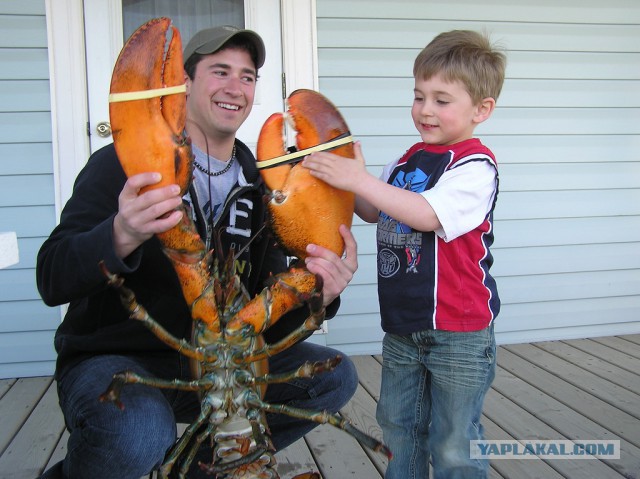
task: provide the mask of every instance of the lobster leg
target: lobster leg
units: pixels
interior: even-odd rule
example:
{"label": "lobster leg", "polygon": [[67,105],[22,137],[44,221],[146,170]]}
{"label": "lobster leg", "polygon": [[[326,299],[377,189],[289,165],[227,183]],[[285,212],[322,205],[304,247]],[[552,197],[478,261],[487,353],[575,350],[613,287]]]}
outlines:
{"label": "lobster leg", "polygon": [[[159,471],[160,479],[167,479],[181,454],[187,446],[192,437],[207,420],[213,408],[208,404],[203,404],[198,418],[191,424],[187,428],[182,435],[179,441],[174,445]],[[189,458],[185,459],[185,464],[188,459],[187,469],[194,458]]]}
{"label": "lobster leg", "polygon": [[197,453],[200,449],[201,446],[207,438],[209,438],[214,431],[216,426],[213,424],[209,423],[201,434],[197,434],[195,440],[191,446],[188,453],[182,462],[182,463],[178,472],[178,478],[181,479],[186,478],[186,474],[194,460]]}
{"label": "lobster leg", "polygon": [[284,414],[295,418],[304,419],[321,424],[328,424],[337,428],[344,430],[371,449],[384,454],[390,459],[392,458],[392,453],[384,444],[365,434],[354,427],[345,419],[336,414],[332,414],[326,411],[316,412],[306,410],[285,405],[272,405],[261,400],[256,400],[254,405],[264,411],[279,414]]}
{"label": "lobster leg", "polygon": [[[188,357],[195,360],[202,361],[205,359],[204,353],[185,340],[176,338],[172,335],[151,317],[143,306],[138,303],[134,294],[130,289],[124,286],[124,280],[120,277],[109,272],[102,261],[100,267],[103,273],[108,279],[108,284],[118,290],[120,295],[123,306],[130,312],[130,317],[143,323],[152,333],[166,344],[176,350]],[[214,357],[208,360],[215,361]]]}
{"label": "lobster leg", "polygon": [[123,410],[124,406],[120,400],[120,393],[124,385],[129,384],[140,384],[161,389],[173,389],[187,391],[198,391],[207,390],[212,387],[212,381],[206,378],[192,381],[175,380],[165,380],[157,378],[147,378],[130,371],[123,372],[114,374],[112,381],[108,388],[100,397],[100,402],[112,402],[116,404],[119,409]]}
{"label": "lobster leg", "polygon": [[285,350],[293,345],[309,336],[310,332],[319,330],[324,320],[324,309],[322,314],[312,314],[300,327],[278,342],[270,345],[266,345],[261,348],[256,350],[251,354],[246,356],[246,360],[252,362],[267,358]]}
{"label": "lobster leg", "polygon": [[247,384],[270,384],[285,383],[297,378],[310,378],[322,373],[330,371],[336,368],[343,358],[339,355],[325,361],[314,362],[314,363],[308,361],[304,363],[296,370],[290,372],[277,375],[269,374],[254,378]]}

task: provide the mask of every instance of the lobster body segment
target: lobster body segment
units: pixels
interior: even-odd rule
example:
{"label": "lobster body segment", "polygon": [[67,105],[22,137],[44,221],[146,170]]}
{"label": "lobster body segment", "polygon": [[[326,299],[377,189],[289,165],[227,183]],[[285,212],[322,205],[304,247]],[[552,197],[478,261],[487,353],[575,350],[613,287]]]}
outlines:
{"label": "lobster body segment", "polygon": [[[166,478],[177,470],[177,477],[184,479],[204,441],[212,451],[210,463],[199,463],[199,467],[217,479],[253,479],[278,478],[265,413],[277,413],[330,424],[348,431],[371,448],[388,453],[382,444],[363,434],[337,415],[266,403],[264,399],[267,385],[311,377],[336,367],[341,358],[315,363],[305,363],[295,371],[274,375],[268,373],[268,358],[284,350],[320,327],[325,317],[322,295],[322,280],[304,268],[296,268],[274,275],[269,286],[251,299],[235,270],[234,250],[229,252],[223,264],[219,264],[198,234],[187,207],[181,204],[182,219],[179,224],[157,236],[178,277],[184,298],[191,311],[192,333],[190,340],[175,337],[151,317],[120,278],[103,269],[110,285],[118,289],[123,304],[133,320],[139,321],[166,344],[191,360],[193,379],[146,378],[127,371],[117,374],[101,399],[124,407],[119,398],[122,387],[130,383],[197,392],[201,399],[201,412],[169,452],[160,470],[160,478]],[[127,176],[153,171],[162,173],[162,180],[152,188],[177,183],[186,193],[193,174],[193,162],[190,142],[184,133],[186,107],[180,35],[168,18],[158,18],[140,27],[128,40],[116,63],[111,84],[110,114],[116,152]],[[336,232],[340,223],[351,225],[353,198],[312,179],[303,168],[290,167],[289,175],[274,171],[264,177],[270,188],[278,188],[291,196],[288,227],[279,220],[273,221],[284,247],[298,252],[300,240],[293,232],[307,223],[327,224],[327,231]],[[303,132],[299,146],[322,143],[347,129],[343,121],[336,128],[317,126],[309,115],[336,121],[337,110],[312,93],[293,95],[292,113]],[[267,345],[261,334],[289,311],[304,305],[309,307],[309,316],[300,327],[273,345]],[[301,240],[322,244],[324,228],[306,230]],[[333,250],[341,254],[343,246],[333,238]],[[307,99],[318,101],[318,110],[308,108]],[[165,56],[165,40],[170,28],[172,37]],[[317,479],[318,475],[309,473],[297,479]],[[349,145],[343,154],[353,156]],[[318,208],[310,208],[315,200]]]}
{"label": "lobster body segment", "polygon": [[[273,229],[280,242],[294,257],[303,258],[307,257],[306,246],[310,243],[320,244],[341,256],[344,250],[344,244],[338,229],[341,224],[351,227],[355,202],[353,193],[339,190],[312,176],[307,169],[298,164],[284,164],[270,168],[260,169],[263,180],[271,192],[268,204]],[[336,139],[349,135],[349,130],[340,112],[326,97],[316,91],[301,89],[293,92],[287,100],[288,108],[286,113],[275,113],[268,118],[261,131],[257,146],[257,164],[285,155],[286,151],[283,137],[285,121],[289,121],[296,132],[296,146],[298,150],[304,150],[324,144]],[[344,157],[346,162],[354,158],[353,145],[348,143],[334,149],[333,153]]]}

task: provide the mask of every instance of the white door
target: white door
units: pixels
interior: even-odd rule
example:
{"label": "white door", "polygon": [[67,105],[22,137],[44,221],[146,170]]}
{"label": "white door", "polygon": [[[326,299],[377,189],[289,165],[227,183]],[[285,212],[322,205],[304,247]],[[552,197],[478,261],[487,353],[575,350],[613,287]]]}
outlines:
{"label": "white door", "polygon": [[[173,0],[162,2],[128,2],[137,5],[138,11],[133,12],[128,8],[123,8],[123,0],[84,0],[89,118],[88,130],[92,152],[112,142],[109,126],[108,95],[112,69],[124,42],[124,25],[141,24],[147,20],[159,16],[172,16],[164,11],[160,5],[165,4],[168,10],[176,4]],[[262,36],[266,47],[266,61],[259,73],[255,102],[251,115],[238,132],[238,137],[254,150],[260,128],[269,115],[283,109],[281,79],[282,69],[280,0],[234,0],[244,7],[244,26],[257,32]],[[190,35],[189,31],[214,25],[202,25],[203,20],[202,15],[194,16],[197,25],[190,24],[180,31],[184,43],[188,42]],[[193,3],[200,9],[210,9],[209,4],[216,4],[215,0],[197,0]],[[149,12],[140,11],[140,4],[153,4],[157,7],[149,6]],[[173,18],[176,25],[189,20]],[[229,17],[225,16],[219,23],[230,23]],[[216,22],[215,14],[211,14],[212,22]]]}

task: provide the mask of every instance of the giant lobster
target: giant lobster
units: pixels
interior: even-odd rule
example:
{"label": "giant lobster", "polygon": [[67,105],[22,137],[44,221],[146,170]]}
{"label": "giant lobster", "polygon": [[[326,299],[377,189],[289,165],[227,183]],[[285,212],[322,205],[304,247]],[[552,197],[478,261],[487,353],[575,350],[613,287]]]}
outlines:
{"label": "giant lobster", "polygon": [[[193,315],[191,342],[172,336],[153,320],[120,278],[104,270],[110,284],[119,290],[124,306],[156,336],[191,360],[194,378],[190,380],[147,378],[128,372],[117,373],[101,399],[124,407],[119,398],[122,387],[129,383],[198,392],[201,399],[201,414],[185,431],[169,452],[159,472],[160,478],[166,478],[173,472],[184,479],[201,445],[208,440],[212,447],[211,463],[199,463],[201,468],[216,478],[278,478],[264,413],[278,413],[329,424],[347,431],[367,446],[390,456],[389,450],[379,442],[356,429],[344,417],[324,411],[308,411],[262,401],[268,384],[319,374],[338,365],[340,358],[321,363],[307,363],[287,375],[270,375],[267,370],[267,358],[287,348],[320,327],[325,317],[321,280],[303,267],[294,267],[273,277],[271,285],[251,299],[236,276],[233,250],[222,265],[206,248],[185,210],[181,223],[158,236],[178,276],[184,297]],[[163,181],[153,187],[176,183],[186,192],[192,177],[192,156],[189,139],[184,134],[186,107],[180,34],[168,18],[157,18],[140,27],[127,41],[115,65],[111,84],[110,117],[117,154],[127,176],[148,171],[161,172]],[[290,163],[295,154],[287,155],[282,140],[283,114],[274,114],[264,125],[258,144],[258,164],[271,195],[269,209],[275,234],[284,247],[293,255],[304,258],[306,244],[313,242],[324,245],[340,255],[344,247],[337,231],[339,223],[351,224],[354,196],[336,190],[313,178],[301,167]],[[353,158],[352,144],[340,138],[348,134],[347,126],[336,108],[319,93],[304,89],[290,96],[288,117],[296,123],[298,149],[306,150],[317,145],[336,147],[336,153]],[[302,326],[275,344],[267,345],[261,334],[287,312],[306,303],[311,313]],[[317,473],[296,476],[300,479],[320,478]],[[166,36],[171,28],[171,39],[165,51]]]}

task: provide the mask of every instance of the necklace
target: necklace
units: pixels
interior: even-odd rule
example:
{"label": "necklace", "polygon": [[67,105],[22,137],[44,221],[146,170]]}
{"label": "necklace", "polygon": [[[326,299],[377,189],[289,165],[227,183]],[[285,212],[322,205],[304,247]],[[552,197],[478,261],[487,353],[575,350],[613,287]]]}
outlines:
{"label": "necklace", "polygon": [[195,167],[202,172],[209,176],[214,177],[219,176],[229,171],[234,162],[236,158],[236,146],[234,145],[232,152],[232,154],[225,167],[221,170],[213,172],[199,164],[196,160],[193,161]]}

